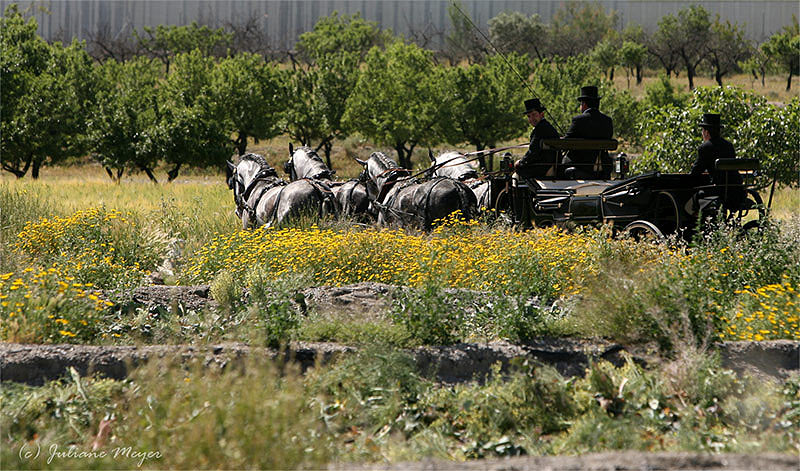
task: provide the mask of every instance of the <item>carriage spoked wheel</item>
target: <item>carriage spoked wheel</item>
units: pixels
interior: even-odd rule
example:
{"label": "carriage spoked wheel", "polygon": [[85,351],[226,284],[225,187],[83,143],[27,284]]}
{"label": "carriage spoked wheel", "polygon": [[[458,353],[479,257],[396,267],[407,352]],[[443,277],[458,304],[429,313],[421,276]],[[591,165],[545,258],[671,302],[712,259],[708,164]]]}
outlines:
{"label": "carriage spoked wheel", "polygon": [[643,241],[660,242],[665,239],[663,232],[654,224],[652,222],[644,220],[636,220],[627,225],[623,230],[623,234],[624,234],[636,241]]}

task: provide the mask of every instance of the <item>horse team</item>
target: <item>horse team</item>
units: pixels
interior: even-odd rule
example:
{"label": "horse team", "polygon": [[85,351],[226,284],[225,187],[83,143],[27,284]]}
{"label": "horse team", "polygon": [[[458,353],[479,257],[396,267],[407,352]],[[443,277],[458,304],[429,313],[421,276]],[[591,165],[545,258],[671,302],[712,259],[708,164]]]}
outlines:
{"label": "horse team", "polygon": [[237,216],[241,219],[243,228],[279,226],[288,220],[303,215],[314,217],[345,216],[362,223],[376,222],[381,225],[418,227],[427,230],[441,220],[456,212],[467,220],[477,217],[479,207],[488,207],[489,184],[478,177],[477,170],[458,152],[445,153],[436,158],[431,154],[432,167],[423,172],[425,178],[420,178],[381,152],[373,152],[366,161],[355,159],[365,168],[357,179],[338,181],[333,179],[335,172],[328,167],[314,150],[305,146],[294,149],[290,144],[289,159],[283,167],[291,181],[282,180],[262,155],[250,153],[241,156],[239,164],[227,163],[227,185],[233,192]]}

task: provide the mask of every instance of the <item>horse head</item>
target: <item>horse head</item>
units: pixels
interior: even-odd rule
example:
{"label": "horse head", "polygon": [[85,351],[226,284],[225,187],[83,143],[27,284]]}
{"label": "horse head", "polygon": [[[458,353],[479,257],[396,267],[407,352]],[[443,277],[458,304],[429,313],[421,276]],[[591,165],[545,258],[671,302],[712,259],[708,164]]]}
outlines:
{"label": "horse head", "polygon": [[331,179],[336,171],[329,169],[317,152],[306,146],[302,146],[296,149],[290,144],[289,151],[290,155],[289,160],[284,164],[284,169],[292,181],[305,178],[320,179]]}
{"label": "horse head", "polygon": [[442,154],[435,158],[430,154],[434,167],[433,176],[439,176],[446,177],[462,181],[471,179],[475,179],[479,177],[478,171],[473,167],[461,153],[454,151],[450,151]]}
{"label": "horse head", "polygon": [[239,217],[253,187],[256,182],[270,178],[278,179],[278,175],[274,168],[270,166],[262,155],[251,153],[240,156],[240,162],[236,165],[227,161],[226,176],[226,180],[229,188],[233,190],[234,198],[237,208],[236,212]]}
{"label": "horse head", "polygon": [[387,189],[400,178],[410,175],[410,171],[401,167],[393,160],[381,152],[375,152],[365,161],[354,159],[365,168],[359,179],[365,183],[371,199],[379,199],[386,194]]}

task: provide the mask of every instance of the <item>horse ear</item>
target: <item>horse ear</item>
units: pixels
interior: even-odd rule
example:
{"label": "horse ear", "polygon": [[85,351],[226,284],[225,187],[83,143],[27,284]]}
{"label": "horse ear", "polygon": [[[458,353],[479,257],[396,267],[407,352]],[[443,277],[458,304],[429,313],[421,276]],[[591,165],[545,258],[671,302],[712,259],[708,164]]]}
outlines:
{"label": "horse ear", "polygon": [[362,167],[366,167],[367,163],[366,161],[362,160],[359,159],[354,157],[354,160],[359,163]]}
{"label": "horse ear", "polygon": [[290,156],[293,155],[294,149],[293,145],[290,141],[289,146],[289,152]]}
{"label": "horse ear", "polygon": [[431,162],[435,162],[435,158],[433,153],[431,149],[429,148],[428,147],[429,155],[429,160],[430,158]]}
{"label": "horse ear", "polygon": [[226,170],[229,175],[231,175],[235,169],[236,168],[234,164],[230,161],[227,161],[226,159]]}

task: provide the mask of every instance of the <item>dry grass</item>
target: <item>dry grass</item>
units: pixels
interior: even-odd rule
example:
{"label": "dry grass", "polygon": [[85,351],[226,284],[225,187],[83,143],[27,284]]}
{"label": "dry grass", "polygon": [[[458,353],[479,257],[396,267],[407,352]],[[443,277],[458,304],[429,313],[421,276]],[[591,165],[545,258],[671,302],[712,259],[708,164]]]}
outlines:
{"label": "dry grass", "polygon": [[[752,90],[757,93],[764,95],[770,102],[788,103],[794,97],[800,96],[800,81],[794,79],[793,88],[789,91],[785,91],[786,81],[786,76],[780,75],[770,75],[766,77],[764,86],[762,88],[760,80],[753,80],[752,76],[747,74],[739,74],[728,77],[723,77],[723,84]],[[659,74],[664,72],[661,70],[651,70],[645,71],[645,75],[641,84],[637,85],[634,77],[631,77],[630,86],[628,85],[624,69],[618,68],[615,73],[614,84],[620,90],[628,89],[634,97],[640,98],[644,96],[646,87],[658,80]],[[672,77],[671,81],[678,91],[689,92],[688,79],[683,71],[679,77]],[[696,87],[705,86],[717,86],[713,76],[697,76],[694,81]]]}

